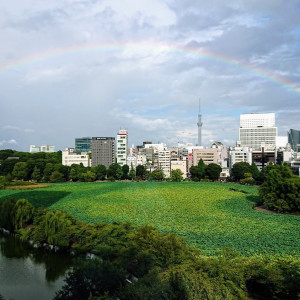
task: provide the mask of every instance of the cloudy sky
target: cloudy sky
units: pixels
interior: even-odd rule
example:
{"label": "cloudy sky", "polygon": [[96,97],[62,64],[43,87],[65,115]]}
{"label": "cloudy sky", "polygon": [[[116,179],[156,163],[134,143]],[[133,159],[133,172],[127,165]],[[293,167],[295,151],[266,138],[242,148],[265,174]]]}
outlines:
{"label": "cloudy sky", "polygon": [[170,146],[182,142],[197,142],[197,128],[198,98],[202,100],[203,128],[203,144],[208,146],[213,139],[232,146],[238,138],[239,115],[243,113],[260,112],[275,112],[279,135],[285,135],[290,128],[300,129],[300,0],[254,0],[248,1],[198,0],[13,0],[7,1],[1,0],[0,8],[0,149],[14,149],[28,151],[30,144],[40,145],[45,144],[55,145],[57,150],[74,146],[74,137],[95,136],[115,136],[120,128],[129,130],[129,144],[140,144],[145,140],[164,142]]}

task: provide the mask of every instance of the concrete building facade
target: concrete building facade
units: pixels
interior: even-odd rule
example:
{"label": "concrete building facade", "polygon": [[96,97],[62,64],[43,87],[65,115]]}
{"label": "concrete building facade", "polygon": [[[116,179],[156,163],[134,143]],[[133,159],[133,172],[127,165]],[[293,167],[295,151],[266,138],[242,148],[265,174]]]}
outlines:
{"label": "concrete building facade", "polygon": [[32,153],[44,152],[49,153],[55,152],[55,146],[47,145],[43,145],[39,147],[37,147],[34,145],[30,145],[30,149],[29,152]]}
{"label": "concrete building facade", "polygon": [[248,147],[253,149],[253,151],[260,151],[263,142],[266,147],[272,147],[275,149],[276,145],[277,129],[275,126],[275,113],[267,113],[265,114],[241,114],[240,117],[239,140],[242,147]]}
{"label": "concrete building facade", "polygon": [[117,163],[121,165],[122,166],[127,164],[127,160],[128,144],[128,131],[126,130],[120,130],[117,135],[117,149],[116,151]]}
{"label": "concrete building facade", "polygon": [[113,137],[92,137],[91,145],[92,163],[92,167],[95,167],[101,164],[105,165],[107,169],[111,164],[115,162],[115,138]]}
{"label": "concrete building facade", "polygon": [[252,149],[248,147],[230,147],[229,152],[229,168],[231,169],[235,163],[244,162],[246,162],[250,164],[251,166],[252,162]]}
{"label": "concrete building facade", "polygon": [[76,153],[74,148],[69,148],[67,149],[62,151],[62,164],[66,166],[70,166],[73,164],[78,164],[78,165],[82,163],[84,167],[90,167],[91,165],[91,160],[89,154],[85,152],[79,153],[77,151]]}
{"label": "concrete building facade", "polygon": [[192,156],[192,161],[193,161],[192,165],[197,166],[200,160],[201,158],[205,164],[208,165],[211,163],[213,163],[217,164],[218,162],[218,149],[216,148],[206,148],[202,149],[193,149]]}

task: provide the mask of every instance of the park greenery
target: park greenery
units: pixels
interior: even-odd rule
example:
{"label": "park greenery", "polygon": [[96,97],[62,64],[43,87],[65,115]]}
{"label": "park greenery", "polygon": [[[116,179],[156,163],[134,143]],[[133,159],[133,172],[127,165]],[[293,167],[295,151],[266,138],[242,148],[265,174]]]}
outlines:
{"label": "park greenery", "polygon": [[[167,183],[163,170],[157,169],[150,172],[143,166],[121,166],[115,163],[106,168],[102,165],[92,168],[81,165],[63,166],[61,162],[61,152],[32,154],[10,150],[1,150],[0,156],[0,228],[4,228],[40,245],[51,244],[62,250],[71,250],[77,253],[91,252],[99,257],[92,261],[82,260],[67,275],[63,288],[56,294],[55,299],[254,299],[300,299],[300,236],[298,215],[274,214],[252,210],[253,206],[259,206],[282,213],[300,213],[300,179],[292,173],[287,165],[268,165],[260,172],[255,165],[242,162],[234,165],[231,171],[230,183],[204,182],[218,180],[222,169],[218,164],[205,165],[201,159],[197,166],[190,167],[191,182],[184,182],[181,170],[172,170]],[[37,186],[36,182],[46,183],[51,182],[52,186],[41,184]],[[34,185],[43,189],[28,190]],[[97,184],[93,181],[106,181]]]}
{"label": "park greenery", "polygon": [[129,222],[101,223],[89,224],[74,218],[69,214],[63,211],[46,208],[35,208],[26,200],[20,201],[6,200],[1,202],[1,213],[8,217],[1,223],[2,227],[16,232],[24,239],[32,240],[38,245],[51,244],[57,246],[62,250],[72,250],[78,253],[92,252],[98,256],[94,260],[81,260],[67,275],[64,286],[57,293],[54,299],[184,299],[298,299],[300,292],[300,257],[287,256],[270,259],[260,256],[244,257],[227,248],[210,257],[203,256],[200,252],[187,246],[184,240],[171,233],[160,233],[150,225],[136,226]]}

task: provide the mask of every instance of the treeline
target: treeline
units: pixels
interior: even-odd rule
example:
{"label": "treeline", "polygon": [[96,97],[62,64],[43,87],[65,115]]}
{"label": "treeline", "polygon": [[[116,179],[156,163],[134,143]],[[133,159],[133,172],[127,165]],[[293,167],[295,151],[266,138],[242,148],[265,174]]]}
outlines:
{"label": "treeline", "polygon": [[91,252],[97,255],[97,259],[82,261],[68,273],[63,288],[56,294],[55,299],[154,299],[245,299],[249,298],[270,299],[297,299],[300,295],[300,258],[277,258],[272,260],[258,257],[241,257],[236,253],[228,249],[223,250],[215,257],[204,257],[196,250],[189,248],[184,241],[172,234],[162,234],[150,226],[137,227],[129,223],[115,223],[111,224],[99,223],[92,225],[77,220],[65,212],[43,208],[35,209],[28,201],[24,200],[7,200],[1,203],[0,211],[1,217],[0,226],[6,229],[17,232],[25,239],[29,239],[40,245],[45,243],[58,246],[62,249],[71,249],[77,252]]}

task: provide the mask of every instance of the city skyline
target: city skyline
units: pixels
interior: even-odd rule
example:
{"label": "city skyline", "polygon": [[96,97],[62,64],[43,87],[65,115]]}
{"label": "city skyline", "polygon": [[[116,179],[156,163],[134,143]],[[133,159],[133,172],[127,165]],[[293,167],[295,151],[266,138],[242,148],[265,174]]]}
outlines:
{"label": "city skyline", "polygon": [[197,143],[198,128],[197,124],[198,101],[201,96],[202,132],[202,146],[208,146],[213,140],[220,141],[227,146],[234,145],[238,138],[239,115],[243,113],[262,113],[275,112],[279,136],[285,135],[290,128],[300,129],[299,111],[300,89],[299,83],[300,75],[300,22],[299,18],[300,1],[273,1],[268,3],[254,0],[249,3],[214,1],[208,2],[176,1],[66,1],[39,2],[14,0],[0,4],[0,41],[3,48],[0,58],[0,149],[10,148],[27,152],[30,144],[42,145],[49,144],[61,149],[73,146],[75,137],[116,135],[120,127],[129,130],[129,144],[139,144],[145,140],[164,142],[170,146],[180,142]]}

